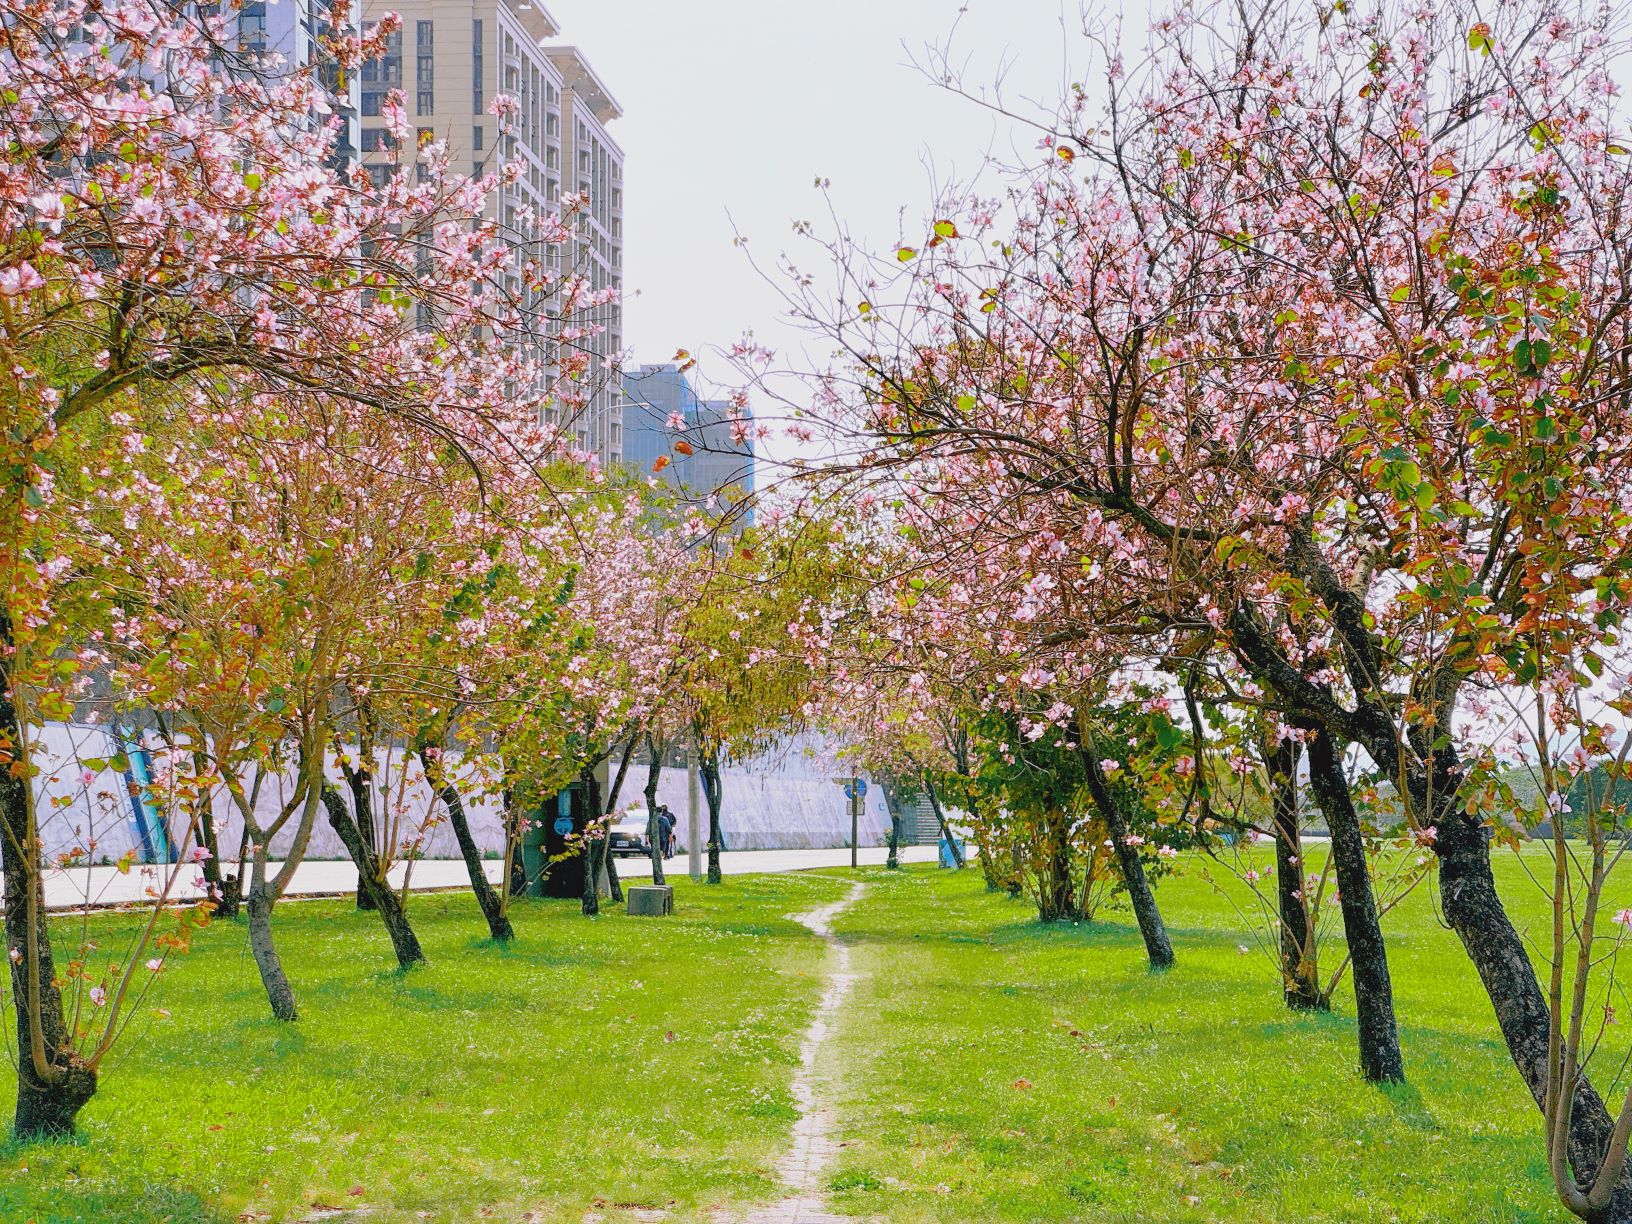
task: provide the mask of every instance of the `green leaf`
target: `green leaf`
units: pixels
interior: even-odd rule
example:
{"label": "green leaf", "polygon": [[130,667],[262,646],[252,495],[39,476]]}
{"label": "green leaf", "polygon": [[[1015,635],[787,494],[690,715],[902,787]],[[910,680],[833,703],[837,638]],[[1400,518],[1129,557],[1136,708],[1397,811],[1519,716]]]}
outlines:
{"label": "green leaf", "polygon": [[915,248],[903,247],[896,252],[896,256],[899,262],[905,263],[910,261],[917,256],[918,252]]}

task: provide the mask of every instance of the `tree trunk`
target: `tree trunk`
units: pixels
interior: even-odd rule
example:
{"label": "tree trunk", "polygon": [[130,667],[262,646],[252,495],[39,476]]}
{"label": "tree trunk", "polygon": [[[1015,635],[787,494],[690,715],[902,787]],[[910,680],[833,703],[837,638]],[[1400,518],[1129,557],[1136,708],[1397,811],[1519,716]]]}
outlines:
{"label": "tree trunk", "polygon": [[1321,986],[1311,917],[1304,891],[1305,878],[1297,790],[1297,771],[1302,746],[1290,737],[1265,746],[1265,763],[1269,773],[1272,796],[1280,938],[1280,952],[1284,1003],[1290,1010],[1329,1010],[1329,1000]]}
{"label": "tree trunk", "polygon": [[[78,1113],[97,1090],[97,1073],[73,1051],[55,971],[45,907],[39,843],[34,825],[28,762],[22,760],[26,742],[12,694],[9,667],[14,642],[8,609],[0,604],[0,823],[0,881],[3,885],[5,942],[8,952],[21,954],[11,961],[11,981],[18,1047],[18,1091],[14,1120],[14,1136],[23,1143],[73,1135]],[[39,1036],[43,1067],[35,1062],[34,1039]]]}
{"label": "tree trunk", "polygon": [[[625,746],[618,769],[612,779],[610,790],[604,801],[605,813],[609,818],[615,810],[631,761],[638,737],[632,733]],[[616,859],[608,850],[605,860],[610,900],[616,904],[623,904],[625,900]]]}
{"label": "tree trunk", "polygon": [[625,900],[625,895],[622,887],[616,857],[608,851],[603,859],[608,882],[609,900],[615,904],[623,904]]}
{"label": "tree trunk", "polygon": [[457,787],[450,781],[443,779],[440,788],[431,780],[436,776],[428,749],[421,747],[419,757],[427,778],[443,802],[463,857],[476,899],[489,928],[491,938],[500,943],[507,943],[514,939],[513,927],[504,911],[503,902],[487,878],[479,849],[475,843]]}
{"label": "tree trunk", "polygon": [[1346,937],[1352,963],[1356,1000],[1361,1071],[1365,1079],[1373,1083],[1401,1082],[1404,1078],[1386,951],[1371,886],[1361,829],[1334,742],[1326,731],[1320,729],[1311,739],[1309,748],[1312,788],[1328,823]]}
{"label": "tree trunk", "polygon": [[236,858],[236,871],[224,878],[223,885],[223,895],[221,903],[216,912],[218,916],[234,920],[238,917],[242,907],[245,891],[245,875],[249,854],[248,848],[250,844],[249,831],[246,827],[241,829],[240,844]]}
{"label": "tree trunk", "polygon": [[589,836],[585,848],[585,880],[580,912],[586,916],[598,915],[600,902],[599,877],[607,852],[608,842],[601,814],[601,796],[593,765],[580,770],[580,781],[584,791],[585,811],[590,815],[591,831],[599,827],[600,836]]}
{"label": "tree trunk", "polygon": [[948,823],[929,772],[925,771],[923,777],[926,794],[930,802],[943,838],[947,844],[956,869],[960,870],[966,865],[963,850]]}
{"label": "tree trunk", "polygon": [[508,864],[506,887],[510,897],[525,896],[527,888],[527,880],[522,848],[524,833],[523,823],[527,818],[519,797],[513,786],[506,785],[503,794],[503,818],[506,840],[506,860]]}
{"label": "tree trunk", "polygon": [[[357,834],[368,850],[370,859],[376,858],[375,829],[369,788],[372,776],[369,762],[360,759],[358,770],[346,769],[346,776],[351,795]],[[359,862],[359,881],[356,897],[356,908],[365,911],[377,909],[379,905],[377,891],[365,885],[361,863]],[[353,860],[357,863],[357,856],[353,854]],[[329,801],[325,794],[325,805]]]}
{"label": "tree trunk", "polygon": [[648,817],[648,833],[653,885],[662,885],[666,883],[663,865],[663,850],[657,803],[657,796],[661,773],[663,768],[661,746],[652,735],[647,735],[649,761],[644,792]]}
{"label": "tree trunk", "polygon": [[[1546,1088],[1549,1042],[1549,1009],[1524,944],[1503,908],[1490,867],[1490,828],[1466,818],[1456,804],[1456,763],[1448,750],[1436,758],[1433,782],[1417,777],[1407,779],[1418,811],[1434,815],[1442,904],[1446,920],[1456,932],[1480,976],[1513,1061],[1538,1105],[1542,1105]],[[1570,1162],[1578,1182],[1589,1185],[1602,1164],[1612,1136],[1613,1119],[1592,1083],[1583,1075],[1577,1079],[1568,1145]],[[1607,1208],[1590,1218],[1595,1224],[1624,1224],[1632,1219],[1632,1164],[1628,1162]]]}
{"label": "tree trunk", "polygon": [[325,784],[322,797],[329,821],[346,848],[359,872],[358,892],[369,896],[369,904],[363,908],[378,911],[390,938],[400,967],[404,969],[427,960],[408,920],[400,898],[384,879],[373,845],[365,837],[337,791]]}
{"label": "tree trunk", "polygon": [[1044,842],[1041,847],[1042,857],[1037,894],[1039,921],[1046,923],[1080,917],[1081,909],[1076,898],[1072,875],[1072,855],[1065,812],[1049,813],[1044,823]]}
{"label": "tree trunk", "polygon": [[273,942],[270,920],[274,900],[265,875],[266,851],[264,846],[254,856],[253,875],[246,902],[251,950],[261,977],[274,1017],[280,1021],[293,1022],[298,1016],[295,996]]}
{"label": "tree trunk", "polygon": [[[1428,762],[1423,768],[1403,762],[1396,723],[1390,712],[1363,694],[1352,712],[1336,707],[1328,695],[1309,686],[1281,656],[1268,629],[1246,603],[1232,611],[1229,630],[1238,654],[1260,680],[1284,697],[1304,704],[1311,718],[1346,725],[1380,769],[1400,771],[1418,822],[1435,827],[1442,910],[1475,966],[1491,1002],[1511,1058],[1539,1107],[1546,1097],[1550,1024],[1549,1010],[1525,947],[1500,901],[1490,867],[1490,829],[1462,813],[1459,796],[1463,770],[1453,745],[1431,746],[1431,742],[1449,722],[1455,695],[1454,683],[1432,686],[1437,695],[1437,725],[1416,727],[1416,759]],[[1570,1163],[1578,1181],[1590,1183],[1601,1166],[1615,1126],[1596,1088],[1584,1077],[1578,1080],[1568,1142]],[[1322,599],[1341,612],[1349,626],[1363,626],[1360,601],[1330,574],[1305,564],[1297,572],[1319,578]],[[1632,1162],[1627,1163],[1608,1207],[1592,1219],[1600,1224],[1632,1222]],[[1350,629],[1349,637],[1362,635],[1363,629]]]}
{"label": "tree trunk", "polygon": [[900,869],[899,855],[900,831],[901,823],[899,813],[894,803],[889,801],[887,792],[887,803],[890,819],[890,828],[887,840],[887,853],[886,868],[891,871]]}
{"label": "tree trunk", "polygon": [[[216,902],[212,916],[229,919],[236,916],[238,900],[236,878],[232,879],[232,895],[229,908],[229,880],[224,874],[217,829],[210,790],[202,787],[198,799],[197,815],[198,843],[207,854],[200,866],[209,896]],[[206,776],[210,770],[207,754],[196,749],[192,754],[196,778]]]}
{"label": "tree trunk", "polygon": [[722,883],[721,854],[723,846],[723,835],[721,823],[721,812],[723,800],[723,790],[717,754],[699,752],[698,770],[709,812],[709,837],[707,845],[707,883],[716,885]]}
{"label": "tree trunk", "polygon": [[1150,969],[1165,970],[1173,965],[1175,957],[1137,847],[1129,842],[1130,826],[1123,793],[1113,792],[1091,745],[1084,745],[1082,756],[1090,792],[1111,840],[1114,854],[1145,945]]}

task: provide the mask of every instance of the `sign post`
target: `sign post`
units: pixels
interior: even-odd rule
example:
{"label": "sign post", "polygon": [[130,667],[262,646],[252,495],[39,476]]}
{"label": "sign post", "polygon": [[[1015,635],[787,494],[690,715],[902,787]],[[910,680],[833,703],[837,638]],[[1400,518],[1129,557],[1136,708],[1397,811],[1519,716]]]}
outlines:
{"label": "sign post", "polygon": [[859,866],[859,821],[867,789],[867,783],[863,778],[851,776],[832,779],[836,783],[841,785],[843,793],[849,804],[852,824],[851,836],[852,866],[853,870]]}

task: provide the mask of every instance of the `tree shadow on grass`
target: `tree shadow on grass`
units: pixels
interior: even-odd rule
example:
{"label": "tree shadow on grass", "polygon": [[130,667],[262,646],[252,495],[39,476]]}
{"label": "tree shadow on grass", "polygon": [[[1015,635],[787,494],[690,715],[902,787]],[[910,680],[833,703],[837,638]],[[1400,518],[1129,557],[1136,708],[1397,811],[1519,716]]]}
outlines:
{"label": "tree shadow on grass", "polygon": [[0,1220],[28,1220],[36,1224],[107,1224],[111,1221],[148,1222],[166,1221],[175,1224],[233,1224],[237,1217],[210,1203],[193,1191],[172,1185],[150,1184],[138,1188],[98,1190],[57,1183],[38,1200],[25,1185],[19,1183],[0,1188]]}
{"label": "tree shadow on grass", "polygon": [[1437,1132],[1441,1127],[1427,1106],[1418,1087],[1408,1080],[1401,1083],[1378,1085],[1379,1092],[1390,1101],[1396,1116],[1401,1123],[1413,1130],[1424,1132]]}
{"label": "tree shadow on grass", "polygon": [[[249,1017],[239,1020],[235,1026],[239,1034],[244,1038],[259,1037],[268,1053],[281,1058],[305,1053],[307,1047],[306,1034],[300,1021],[290,1022],[279,1020],[268,1014]],[[325,992],[319,989],[308,991],[313,995],[320,995]]]}

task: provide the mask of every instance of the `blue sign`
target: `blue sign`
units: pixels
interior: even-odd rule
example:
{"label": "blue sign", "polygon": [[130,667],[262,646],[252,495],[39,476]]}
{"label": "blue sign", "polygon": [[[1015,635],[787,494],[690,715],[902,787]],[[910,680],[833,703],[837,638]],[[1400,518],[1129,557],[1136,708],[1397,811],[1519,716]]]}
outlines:
{"label": "blue sign", "polygon": [[557,836],[565,837],[571,834],[573,830],[573,822],[571,816],[558,816],[554,823],[554,831]]}
{"label": "blue sign", "polygon": [[868,788],[867,782],[863,779],[857,778],[850,782],[845,782],[843,792],[846,799],[865,798]]}

